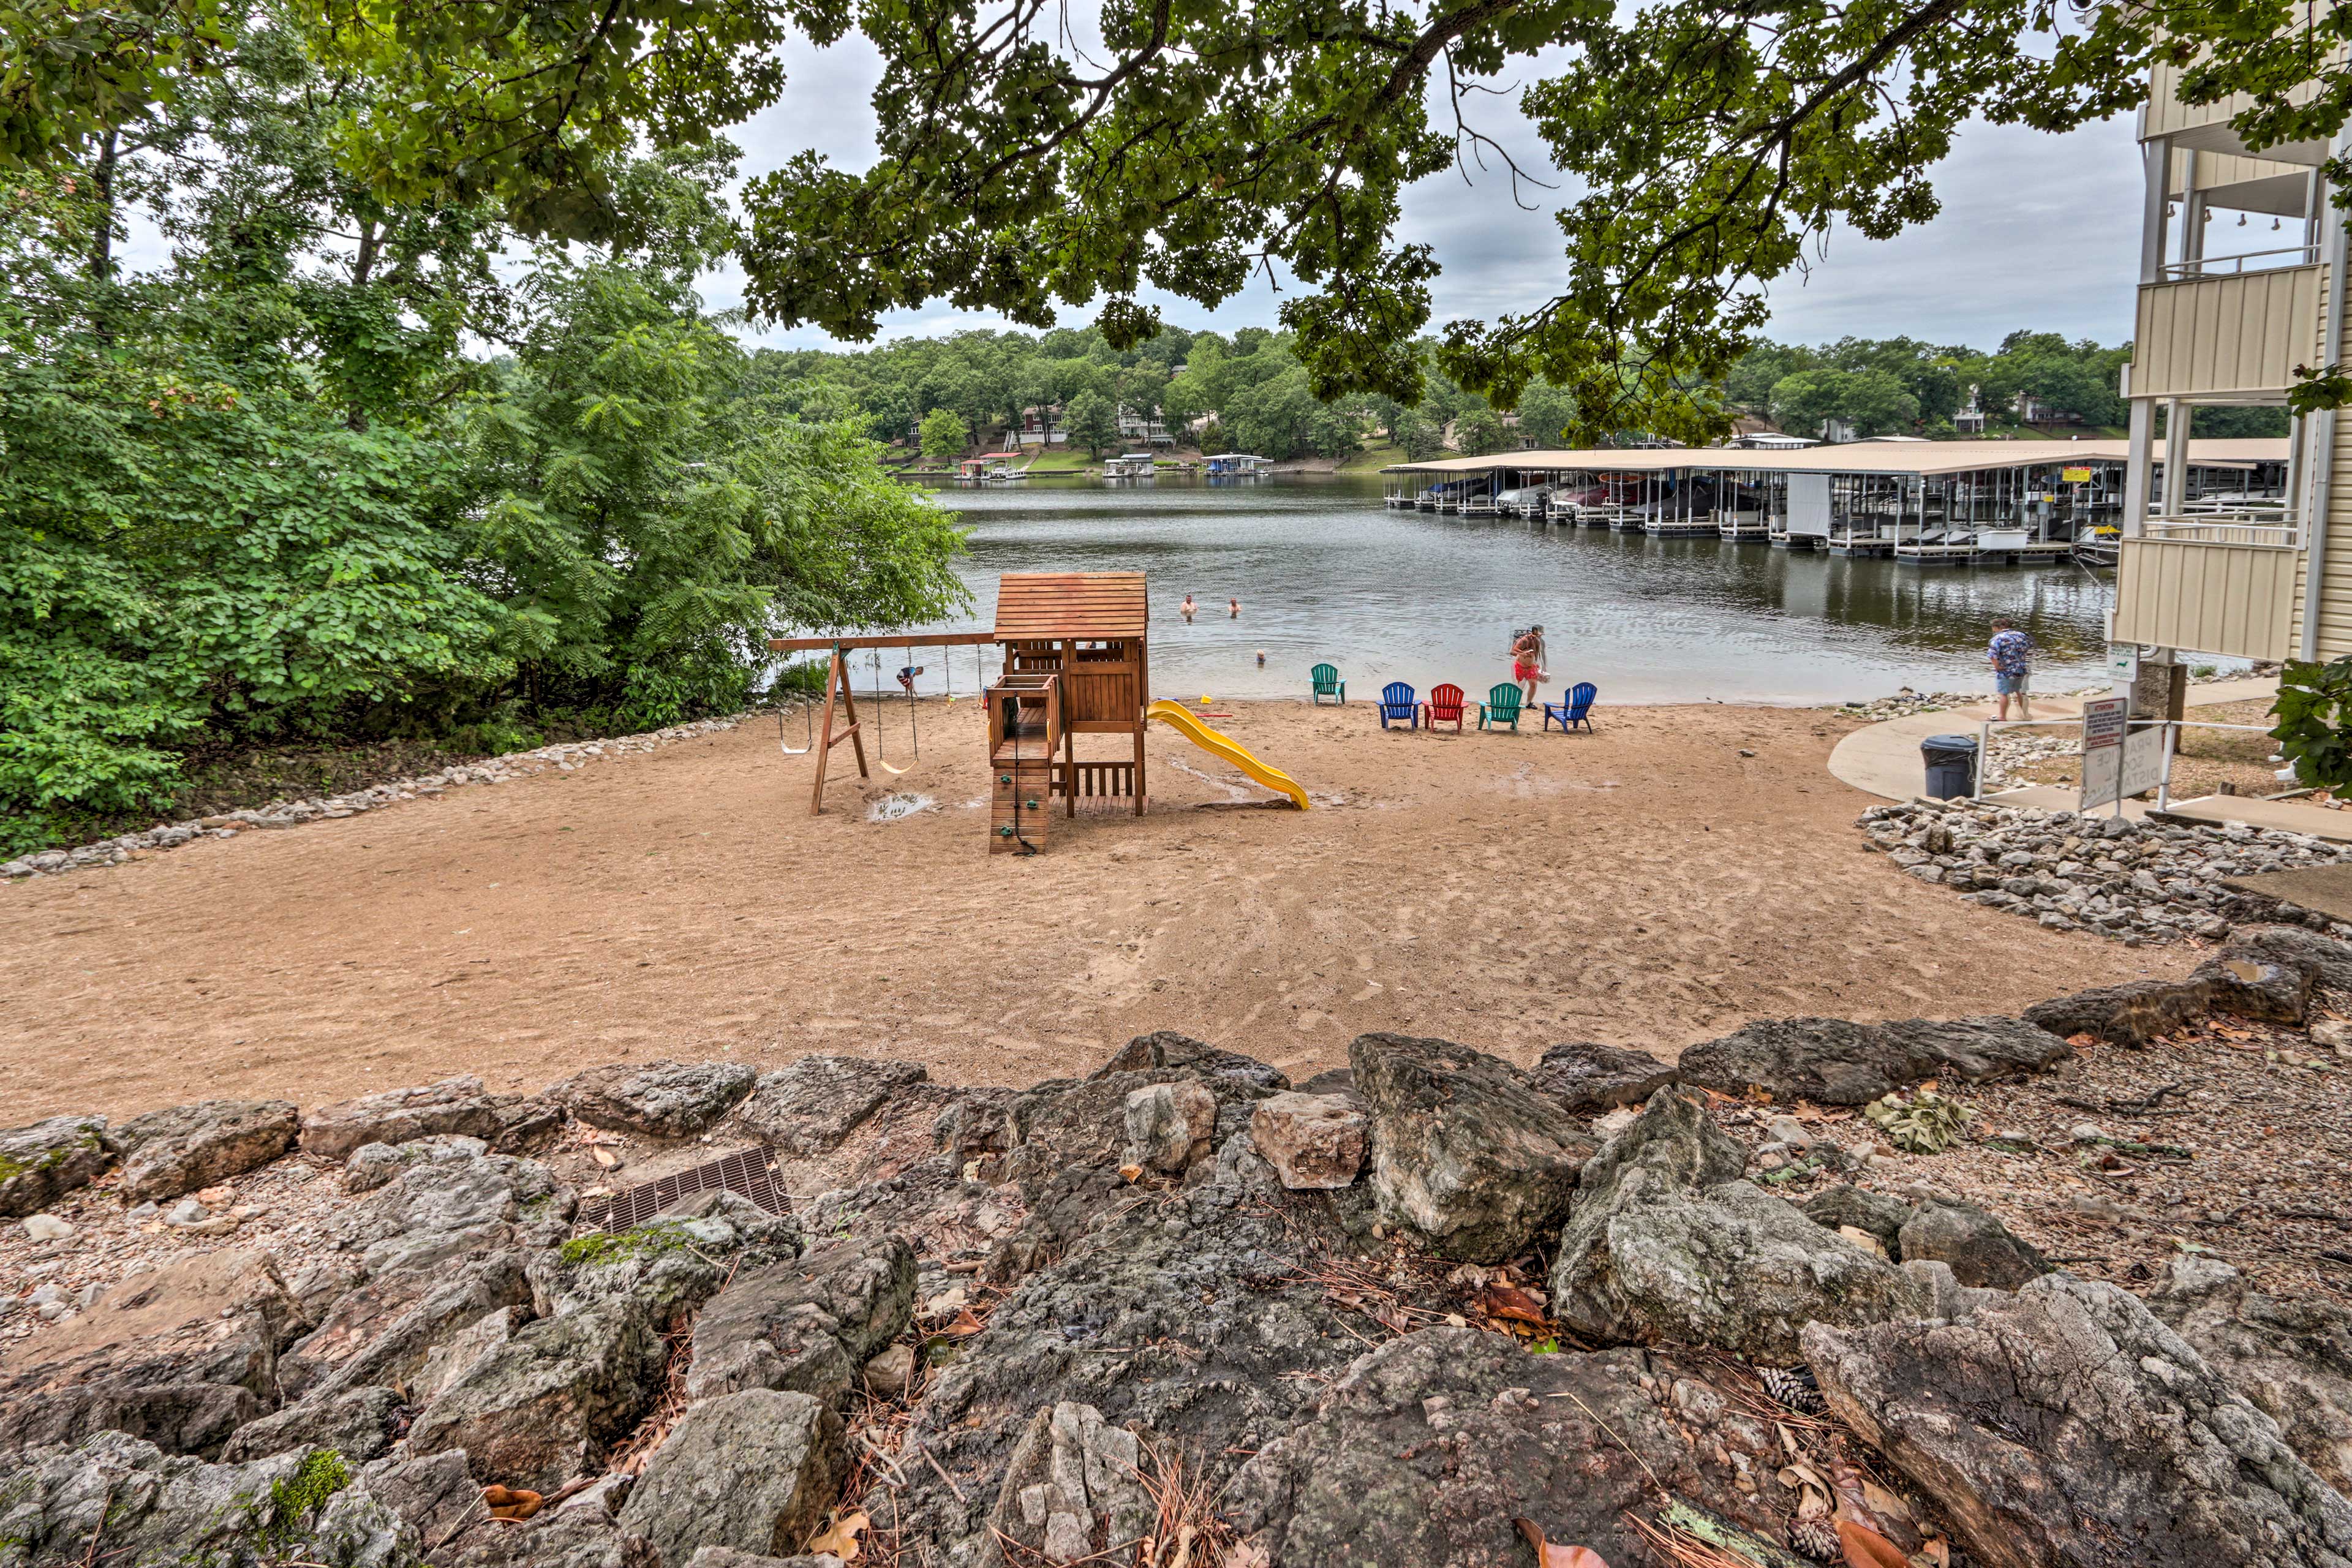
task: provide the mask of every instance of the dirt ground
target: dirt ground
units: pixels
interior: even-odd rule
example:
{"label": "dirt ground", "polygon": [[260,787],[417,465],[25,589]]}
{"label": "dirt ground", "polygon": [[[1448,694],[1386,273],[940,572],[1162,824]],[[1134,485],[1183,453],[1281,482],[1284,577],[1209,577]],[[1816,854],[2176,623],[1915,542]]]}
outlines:
{"label": "dirt ground", "polygon": [[[1823,759],[1850,722],[1816,710],[1714,707],[1601,710],[1593,735],[1381,732],[1369,707],[1242,702],[1215,724],[1311,789],[1311,812],[1244,806],[1265,797],[1212,758],[1154,727],[1151,814],[1055,817],[1042,857],[989,856],[979,708],[925,704],[920,762],[862,784],[842,747],[822,818],[805,815],[814,758],[781,756],[772,726],[754,725],[639,754],[277,832],[255,832],[0,889],[0,1126],[68,1110],[120,1114],[209,1096],[279,1096],[307,1105],[462,1072],[527,1089],[604,1060],[735,1055],[761,1065],[824,1050],[921,1059],[944,1081],[1023,1083],[1089,1068],[1129,1035],[1170,1026],[1264,1057],[1298,1076],[1340,1063],[1354,1035],[1381,1028],[1444,1036],[1524,1061],[1572,1037],[1673,1051],[1759,1016],[1823,1013],[1863,1018],[2009,1010],[2080,986],[2189,968],[2194,954],[2051,932],[1908,879],[1850,828],[1867,798],[1829,778]],[[932,808],[872,821],[868,805],[892,793],[928,796]],[[904,708],[881,716],[891,760],[908,762]]]}

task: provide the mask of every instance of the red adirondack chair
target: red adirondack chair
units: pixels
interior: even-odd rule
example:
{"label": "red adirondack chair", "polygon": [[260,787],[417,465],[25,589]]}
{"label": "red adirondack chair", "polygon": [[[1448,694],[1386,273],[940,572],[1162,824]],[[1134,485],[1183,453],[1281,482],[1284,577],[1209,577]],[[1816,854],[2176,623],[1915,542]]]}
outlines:
{"label": "red adirondack chair", "polygon": [[1423,723],[1424,727],[1433,727],[1441,722],[1451,723],[1459,732],[1463,727],[1465,697],[1462,689],[1451,683],[1441,683],[1431,690],[1427,700],[1422,704]]}

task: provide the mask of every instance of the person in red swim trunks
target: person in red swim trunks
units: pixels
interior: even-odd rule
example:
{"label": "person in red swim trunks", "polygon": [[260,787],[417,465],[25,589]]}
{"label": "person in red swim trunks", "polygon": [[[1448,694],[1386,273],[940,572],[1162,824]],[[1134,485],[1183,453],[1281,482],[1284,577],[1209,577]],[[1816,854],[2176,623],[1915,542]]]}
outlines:
{"label": "person in red swim trunks", "polygon": [[1512,644],[1513,679],[1523,687],[1523,703],[1531,709],[1537,701],[1537,683],[1547,678],[1545,663],[1546,653],[1542,626],[1538,624],[1518,634]]}

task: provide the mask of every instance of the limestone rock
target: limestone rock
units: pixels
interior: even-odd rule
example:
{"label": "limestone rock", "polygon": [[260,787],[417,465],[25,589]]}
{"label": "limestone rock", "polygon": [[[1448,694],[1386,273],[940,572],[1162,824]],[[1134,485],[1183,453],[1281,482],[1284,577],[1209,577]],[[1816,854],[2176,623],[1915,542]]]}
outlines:
{"label": "limestone rock", "polygon": [[1534,1089],[1525,1075],[1500,1059],[1450,1042],[1377,1033],[1360,1036],[1349,1045],[1349,1061],[1370,1122],[1371,1192],[1385,1216],[1420,1231],[1442,1257],[1496,1264],[1512,1257],[1542,1237],[1565,1213],[1581,1165],[1595,1145],[1556,1101]]}
{"label": "limestone rock", "polygon": [[517,1525],[484,1519],[464,1530],[452,1542],[432,1553],[429,1568],[665,1568],[648,1543],[626,1531],[601,1510],[560,1508]]}
{"label": "limestone rock", "polygon": [[692,1405],[646,1468],[619,1517],[623,1532],[643,1536],[659,1552],[662,1563],[685,1563],[702,1546],[782,1556],[799,1551],[835,1497],[843,1468],[843,1420],[828,1405],[803,1394],[755,1388]]}
{"label": "limestone rock", "polygon": [[104,1117],[65,1115],[0,1131],[0,1217],[18,1217],[45,1210],[66,1194],[89,1184],[113,1163]]}
{"label": "limestone rock", "polygon": [[854,1388],[859,1368],[911,1326],[916,1277],[914,1252],[896,1235],[813,1249],[797,1259],[743,1273],[707,1304],[696,1322],[688,1394],[698,1400],[755,1388],[805,1393],[834,1405]]}
{"label": "limestone rock", "polygon": [[1072,1234],[1065,1252],[1039,1263],[996,1305],[984,1333],[961,1341],[955,1358],[937,1366],[899,1452],[924,1450],[955,1479],[951,1487],[920,1457],[902,1465],[905,1488],[877,1487],[864,1505],[880,1521],[897,1502],[908,1538],[929,1541],[933,1563],[980,1563],[990,1547],[989,1521],[1012,1456],[1041,1409],[1066,1402],[1093,1405],[1109,1426],[1148,1432],[1159,1452],[1183,1456],[1190,1476],[1214,1489],[1250,1451],[1280,1435],[1361,1346],[1344,1325],[1353,1321],[1317,1286],[1297,1280],[1288,1260],[1318,1249],[1353,1256],[1348,1237],[1331,1226],[1320,1195],[1286,1196],[1260,1161],[1225,1162],[1222,1154],[1208,1181],[1160,1194],[1149,1205],[1114,1203],[1099,1208],[1096,1225]]}
{"label": "limestone rock", "polygon": [[415,1454],[464,1449],[477,1479],[547,1492],[555,1489],[581,1468],[593,1447],[625,1434],[651,1404],[665,1359],[659,1327],[649,1313],[619,1300],[532,1322],[456,1377],[417,1413],[408,1439]]}
{"label": "limestone rock", "polygon": [[2239,1271],[2212,1258],[2174,1258],[2166,1276],[2147,1299],[2147,1305],[2245,1396],[2277,1423],[2285,1443],[2331,1486],[2352,1495],[2352,1311],[2323,1300],[2271,1296],[2255,1289]]}
{"label": "limestone rock", "polygon": [[1988,1015],[1950,1020],[1912,1019],[1874,1026],[1817,1016],[1757,1021],[1723,1038],[1685,1049],[1677,1065],[1683,1081],[1733,1095],[1759,1089],[1780,1103],[1862,1105],[1930,1077],[1954,1076],[1975,1083],[2043,1070],[2073,1053],[2063,1041],[2023,1020]]}
{"label": "limestone rock", "polygon": [[2207,984],[2211,1010],[2266,1022],[2299,1026],[2308,1013],[2317,970],[2315,964],[2273,960],[2231,944],[2193,972],[2191,979]]}
{"label": "limestone rock", "polygon": [[115,1129],[112,1136],[124,1155],[120,1191],[125,1204],[168,1200],[242,1173],[278,1158],[292,1148],[300,1125],[296,1106],[282,1100],[250,1101],[218,1100],[175,1107],[141,1115]]}
{"label": "limestone rock", "polygon": [[516,1246],[551,1247],[566,1237],[577,1194],[538,1162],[493,1154],[424,1163],[411,1166],[366,1199],[342,1224],[342,1239],[372,1276],[427,1268]]}
{"label": "limestone rock", "polygon": [[[987,1561],[999,1563],[1041,1558],[1053,1564],[1101,1556],[1112,1561],[1126,1560],[1156,1523],[1156,1510],[1142,1482],[1143,1451],[1136,1434],[1108,1423],[1093,1405],[1066,1401],[1039,1411],[1026,1428],[1007,1465],[990,1524],[999,1548]],[[1008,1553],[1001,1546],[1008,1539],[1019,1549]]]}
{"label": "limestone rock", "polygon": [[352,1464],[378,1458],[392,1447],[394,1415],[406,1402],[397,1389],[364,1385],[300,1402],[238,1427],[222,1451],[223,1462],[239,1463],[292,1450],[317,1448],[332,1450]]}
{"label": "limestone rock", "polygon": [[1621,1106],[1644,1104],[1654,1092],[1676,1081],[1676,1069],[1645,1052],[1589,1041],[1572,1041],[1549,1047],[1530,1074],[1535,1088],[1557,1100],[1573,1115],[1597,1116]]}
{"label": "limestone rock", "polygon": [[309,1333],[294,1343],[278,1363],[280,1386],[295,1397],[373,1385],[414,1386],[430,1358],[488,1317],[529,1308],[531,1293],[521,1249],[506,1247],[451,1267],[394,1271],[363,1283],[340,1296]]}
{"label": "limestone rock", "polygon": [[1243,1054],[1222,1049],[1177,1032],[1165,1030],[1132,1037],[1087,1079],[1097,1081],[1118,1074],[1169,1068],[1190,1072],[1207,1083],[1220,1098],[1258,1098],[1291,1089],[1287,1077],[1270,1065]]}
{"label": "limestone rock", "polygon": [[1565,1326],[1591,1339],[1651,1342],[1664,1341],[1714,1345],[1775,1365],[1795,1360],[1797,1333],[1807,1322],[1861,1323],[1915,1314],[1926,1306],[1926,1290],[1916,1280],[1748,1182],[1736,1179],[1746,1163],[1742,1147],[1713,1126],[1697,1102],[1672,1089],[1659,1091],[1634,1124],[1593,1156],[1562,1234],[1551,1278],[1553,1312]]}
{"label": "limestone rock", "polygon": [[2309,969],[2317,990],[2327,994],[2352,994],[2352,946],[2300,926],[2262,925],[2238,928],[2227,946],[2225,955],[2242,953],[2254,958]]}
{"label": "limestone rock", "polygon": [[1150,1085],[1131,1090],[1124,1100],[1129,1163],[1166,1173],[1180,1173],[1208,1152],[1216,1124],[1218,1101],[1208,1089],[1195,1080]]}
{"label": "limestone rock", "polygon": [[1801,1213],[1830,1231],[1851,1226],[1871,1235],[1880,1241],[1892,1256],[1899,1256],[1899,1237],[1903,1226],[1912,1219],[1916,1211],[1913,1206],[1895,1198],[1849,1184],[1836,1184],[1810,1195],[1801,1205]]}
{"label": "limestone rock", "polygon": [[918,1369],[914,1350],[910,1344],[902,1342],[890,1345],[866,1362],[862,1372],[862,1381],[866,1389],[877,1398],[895,1399],[907,1393],[916,1381]]}
{"label": "limestone rock", "polygon": [[919,1064],[814,1054],[761,1076],[737,1112],[737,1121],[760,1140],[795,1158],[830,1152],[899,1089],[925,1080],[928,1071]]}
{"label": "limestone rock", "polygon": [[1958,1321],[1906,1321],[1848,1328],[1817,1322],[1804,1332],[1802,1352],[1832,1410],[1942,1507],[1970,1562],[2000,1568],[2128,1562],[2145,1568],[2202,1568],[2221,1563],[2287,1568],[2331,1568],[2352,1554],[2352,1507],[2283,1442],[2277,1427],[2136,1299],[2111,1285],[2053,1273]]}
{"label": "limestone rock", "polygon": [[1941,1261],[1949,1267],[1962,1286],[2011,1290],[2051,1269],[2051,1265],[2038,1250],[2011,1233],[1996,1216],[1977,1205],[1956,1202],[1928,1202],[1900,1227],[1898,1257],[1906,1263],[1917,1260]]}
{"label": "limestone rock", "polygon": [[270,1257],[237,1249],[181,1258],[125,1280],[72,1320],[12,1349],[0,1379],[0,1449],[80,1442],[100,1430],[119,1430],[175,1454],[215,1454],[235,1429],[260,1415],[276,1398],[276,1350],[295,1329],[296,1306]]}
{"label": "limestone rock", "polygon": [[397,1144],[377,1142],[365,1144],[354,1151],[345,1163],[343,1181],[345,1191],[354,1194],[372,1191],[391,1182],[412,1164],[442,1161],[465,1159],[488,1153],[488,1145],[480,1138],[454,1134],[432,1134]]}
{"label": "limestone rock", "polygon": [[1360,1357],[1294,1428],[1250,1458],[1225,1494],[1238,1532],[1257,1540],[1284,1568],[1347,1568],[1373,1560],[1385,1568],[1448,1568],[1459,1564],[1525,1565],[1534,1560],[1513,1525],[1514,1515],[1538,1520],[1553,1543],[1581,1542],[1618,1565],[1654,1561],[1624,1518],[1654,1512],[1660,1477],[1678,1495],[1769,1540],[1781,1540],[1797,1498],[1776,1479],[1783,1462],[1772,1429],[1713,1385],[1703,1361],[1629,1350],[1532,1355],[1504,1336],[1439,1326],[1399,1338]]}
{"label": "limestone rock", "polygon": [[[320,1510],[349,1473],[333,1457],[294,1451],[244,1465],[217,1465],[163,1453],[155,1446],[118,1431],[100,1431],[76,1446],[0,1452],[0,1505],[6,1562],[14,1568],[87,1568],[96,1555],[121,1568],[152,1568],[184,1563],[254,1564],[265,1542],[293,1559],[308,1561]],[[381,1521],[373,1539],[386,1544]]]}
{"label": "limestone rock", "polygon": [[1758,1020],[1727,1037],[1685,1049],[1677,1064],[1682,1081],[1738,1097],[1760,1089],[1780,1104],[1802,1100],[1829,1105],[1862,1105],[1936,1073],[1942,1059],[1922,1043],[1874,1026],[1828,1017]]}
{"label": "limestone rock", "polygon": [[1937,1064],[1934,1076],[1979,1083],[2046,1071],[2074,1054],[2063,1039],[2022,1018],[2001,1016],[1978,1016],[1954,1019],[1908,1019],[1875,1026],[1906,1047],[1934,1058]]}
{"label": "limestone rock", "polygon": [[1257,1102],[1252,1112],[1251,1139],[1257,1153],[1273,1166],[1284,1186],[1293,1190],[1325,1190],[1349,1187],[1360,1171],[1366,1154],[1369,1119],[1353,1095],[1323,1095],[1282,1091]]}
{"label": "limestone rock", "polygon": [[758,1075],[746,1064],[721,1061],[693,1063],[660,1061],[639,1064],[614,1064],[591,1069],[545,1089],[543,1097],[562,1105],[576,1119],[591,1126],[673,1139],[697,1135],[721,1119],[749,1094]]}
{"label": "limestone rock", "polygon": [[2063,1038],[2084,1033],[2111,1043],[2137,1047],[2193,1023],[2208,1010],[2211,995],[2207,982],[2192,978],[2187,981],[2147,979],[2085,991],[2029,1006],[2022,1015],[2025,1020]]}
{"label": "limestone rock", "polygon": [[543,1100],[486,1093],[480,1078],[467,1074],[424,1086],[390,1090],[316,1108],[302,1117],[301,1148],[327,1159],[343,1159],[366,1143],[399,1144],[437,1133],[481,1138],[497,1152],[520,1152],[553,1132],[562,1121],[561,1109]]}

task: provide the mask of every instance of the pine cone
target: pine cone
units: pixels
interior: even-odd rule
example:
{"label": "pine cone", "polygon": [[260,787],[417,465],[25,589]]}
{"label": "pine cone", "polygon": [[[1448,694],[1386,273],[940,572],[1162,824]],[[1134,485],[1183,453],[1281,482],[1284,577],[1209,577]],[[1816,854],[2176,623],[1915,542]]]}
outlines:
{"label": "pine cone", "polygon": [[1793,1551],[1816,1562],[1836,1562],[1843,1556],[1843,1547],[1835,1528],[1833,1517],[1826,1516],[1811,1521],[1792,1521],[1790,1527],[1790,1539]]}
{"label": "pine cone", "polygon": [[1790,1369],[1761,1368],[1759,1374],[1764,1388],[1775,1400],[1790,1408],[1807,1414],[1821,1414],[1827,1409],[1814,1376],[1808,1366],[1801,1364]]}

